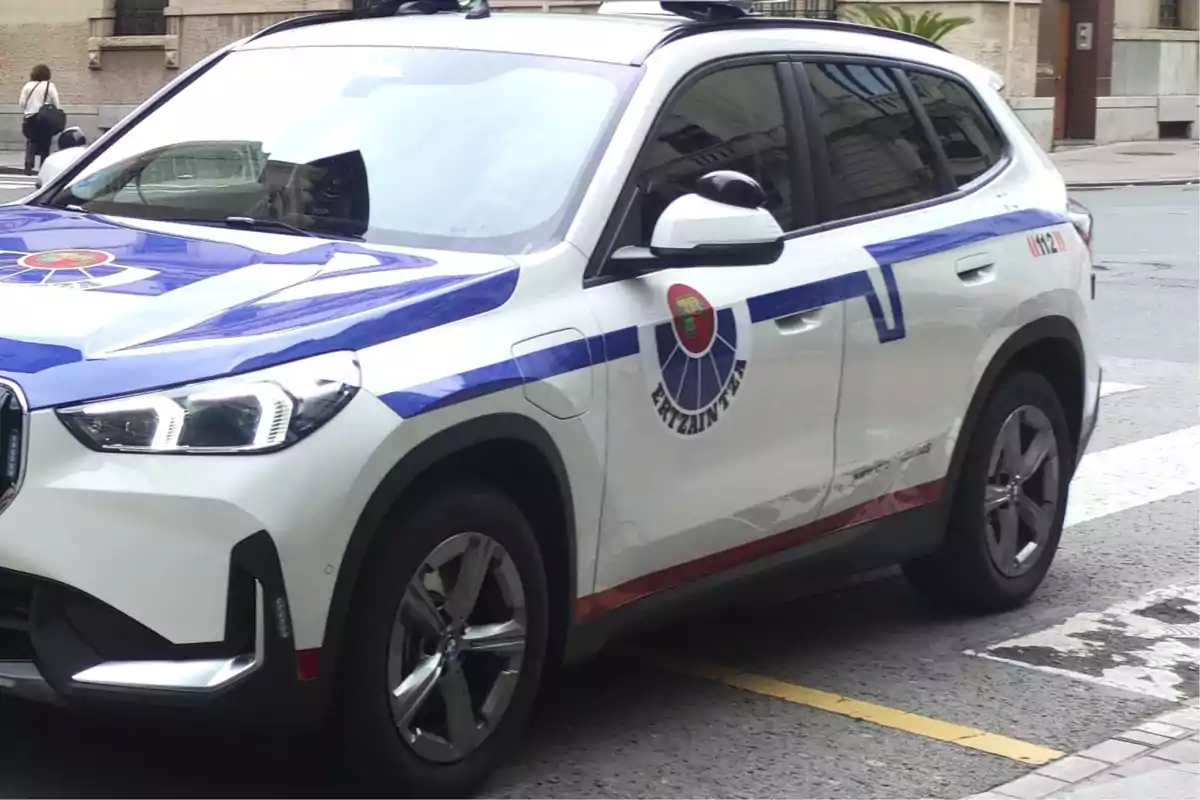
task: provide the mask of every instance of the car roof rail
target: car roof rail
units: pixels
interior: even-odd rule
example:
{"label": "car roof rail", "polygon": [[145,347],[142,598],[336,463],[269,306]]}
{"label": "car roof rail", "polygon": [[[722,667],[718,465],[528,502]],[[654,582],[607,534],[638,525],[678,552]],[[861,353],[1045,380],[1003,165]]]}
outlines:
{"label": "car roof rail", "polygon": [[[698,34],[726,30],[735,31],[750,27],[761,28],[785,28],[853,32],[912,43],[947,52],[945,47],[919,35],[891,29],[840,20],[800,17],[771,17],[759,13],[755,0],[661,0],[660,4],[663,10],[690,20],[691,24],[682,24],[670,30],[659,43],[658,47]],[[613,6],[613,14],[622,0],[610,0],[606,5]]]}
{"label": "car roof rail", "polygon": [[333,22],[394,16],[427,15],[441,13],[464,13],[467,19],[481,19],[490,16],[489,0],[468,0],[464,4],[454,0],[368,0],[367,4],[352,10],[312,13],[289,18],[269,26],[248,37],[247,42],[283,31]]}
{"label": "car roof rail", "polygon": [[332,11],[304,14],[286,19],[268,26],[247,37],[246,42],[254,41],[279,32],[314,25],[340,21],[356,19],[361,15],[359,11]]}
{"label": "car roof rail", "polygon": [[[659,0],[663,11],[690,21],[669,30],[654,49],[697,34],[726,30],[739,30],[748,27],[810,29],[860,33],[922,45],[946,52],[942,45],[915,34],[884,28],[844,21],[802,17],[770,17],[758,13],[756,0]],[[253,41],[282,31],[339,21],[399,16],[445,13],[464,13],[467,19],[482,19],[490,16],[488,0],[405,0],[368,0],[368,4],[353,10],[313,13],[285,19],[250,36],[246,41]],[[609,0],[602,4],[614,8],[623,0]]]}

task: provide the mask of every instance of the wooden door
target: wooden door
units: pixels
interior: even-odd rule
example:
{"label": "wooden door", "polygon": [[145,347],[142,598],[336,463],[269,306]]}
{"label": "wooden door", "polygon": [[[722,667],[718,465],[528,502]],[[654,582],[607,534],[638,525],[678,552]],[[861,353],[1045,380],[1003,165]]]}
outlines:
{"label": "wooden door", "polygon": [[1040,97],[1051,97],[1055,98],[1053,138],[1057,141],[1064,138],[1066,129],[1066,114],[1068,102],[1067,81],[1068,58],[1071,44],[1070,33],[1070,9],[1068,0],[1042,0],[1039,25],[1035,94]]}

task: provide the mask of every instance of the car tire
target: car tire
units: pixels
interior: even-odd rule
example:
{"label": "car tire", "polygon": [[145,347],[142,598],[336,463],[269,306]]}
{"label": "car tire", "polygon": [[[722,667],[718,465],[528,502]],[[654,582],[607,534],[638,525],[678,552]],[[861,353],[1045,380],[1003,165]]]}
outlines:
{"label": "car tire", "polygon": [[[988,613],[1012,609],[1026,602],[1045,578],[1060,541],[1076,450],[1059,397],[1050,383],[1039,373],[1020,369],[1001,378],[983,408],[969,440],[949,512],[945,538],[938,552],[903,565],[905,576],[918,591],[939,605],[962,611]],[[1049,444],[1050,448],[1039,461],[1035,456]]]}
{"label": "car tire", "polygon": [[[338,751],[338,782],[351,782],[356,792],[392,796],[447,797],[469,795],[494,771],[524,729],[539,688],[547,650],[547,588],[540,548],[531,524],[507,496],[485,485],[468,485],[443,489],[381,529],[365,560],[351,606],[346,642],[336,678],[330,742]],[[474,605],[461,601],[464,573],[478,575],[486,567]],[[517,629],[523,630],[524,650],[513,657]],[[428,686],[424,701],[417,704],[423,686]],[[435,637],[435,619],[444,625]],[[507,638],[500,626],[510,624]]]}

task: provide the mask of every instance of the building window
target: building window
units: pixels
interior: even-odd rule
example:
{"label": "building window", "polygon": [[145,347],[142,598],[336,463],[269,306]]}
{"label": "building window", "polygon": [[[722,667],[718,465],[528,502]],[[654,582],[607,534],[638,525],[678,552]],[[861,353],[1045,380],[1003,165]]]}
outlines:
{"label": "building window", "polygon": [[837,0],[769,0],[771,1],[756,4],[757,10],[766,15],[780,17],[806,17],[826,19],[837,19]]}
{"label": "building window", "polygon": [[1179,0],[1160,0],[1159,5],[1159,27],[1166,29],[1177,29],[1181,27],[1180,12],[1180,5]]}
{"label": "building window", "polygon": [[168,0],[116,0],[113,36],[149,36],[164,35],[166,31],[166,21],[164,13]]}

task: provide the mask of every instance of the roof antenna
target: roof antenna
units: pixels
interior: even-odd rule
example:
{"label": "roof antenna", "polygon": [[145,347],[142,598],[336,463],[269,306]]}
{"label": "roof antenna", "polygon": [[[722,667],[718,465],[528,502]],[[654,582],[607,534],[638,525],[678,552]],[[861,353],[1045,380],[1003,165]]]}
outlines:
{"label": "roof antenna", "polygon": [[482,19],[490,18],[491,14],[490,8],[488,0],[468,0],[465,18],[469,20]]}

